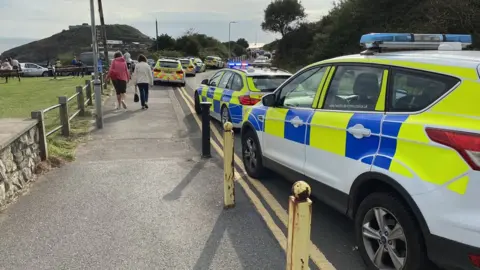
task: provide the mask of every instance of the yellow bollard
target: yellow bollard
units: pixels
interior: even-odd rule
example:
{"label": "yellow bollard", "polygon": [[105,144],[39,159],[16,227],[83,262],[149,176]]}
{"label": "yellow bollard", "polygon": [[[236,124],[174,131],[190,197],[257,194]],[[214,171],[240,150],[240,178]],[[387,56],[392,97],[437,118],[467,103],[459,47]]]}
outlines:
{"label": "yellow bollard", "polygon": [[310,239],[311,225],[312,203],[309,197],[311,193],[311,188],[305,181],[298,181],[293,185],[292,190],[293,195],[289,197],[289,219],[288,228],[287,251],[287,270],[305,270],[309,269]]}
{"label": "yellow bollard", "polygon": [[224,125],[224,186],[224,208],[231,208],[235,206],[235,196],[234,173],[234,137],[233,124],[230,122],[226,122]]}

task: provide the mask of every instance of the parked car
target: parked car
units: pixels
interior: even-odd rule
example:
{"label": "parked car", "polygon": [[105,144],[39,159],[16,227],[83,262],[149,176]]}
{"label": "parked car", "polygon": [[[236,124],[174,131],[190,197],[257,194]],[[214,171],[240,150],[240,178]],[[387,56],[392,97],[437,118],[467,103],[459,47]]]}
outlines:
{"label": "parked car", "polygon": [[36,77],[40,76],[47,77],[49,76],[49,69],[41,66],[37,64],[33,63],[20,63],[21,68],[23,72],[23,76]]}

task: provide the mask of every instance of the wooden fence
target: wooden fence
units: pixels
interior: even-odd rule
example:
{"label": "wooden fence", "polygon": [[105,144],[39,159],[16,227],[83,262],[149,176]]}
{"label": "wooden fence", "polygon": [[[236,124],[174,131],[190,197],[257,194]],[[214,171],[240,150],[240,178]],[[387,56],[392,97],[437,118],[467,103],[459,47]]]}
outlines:
{"label": "wooden fence", "polygon": [[[43,161],[48,158],[47,137],[61,130],[61,135],[66,137],[70,136],[70,123],[72,119],[78,116],[85,116],[85,110],[86,106],[93,106],[93,97],[92,93],[93,89],[93,80],[85,80],[84,86],[77,86],[75,94],[69,97],[65,96],[58,96],[58,102],[59,103],[45,109],[31,112],[31,118],[37,120],[38,122],[37,126],[39,130],[39,141],[40,155]],[[49,130],[46,129],[45,114],[56,109],[58,109],[60,123],[53,128]],[[69,109],[68,102],[76,98],[77,109],[73,114],[69,114]]]}

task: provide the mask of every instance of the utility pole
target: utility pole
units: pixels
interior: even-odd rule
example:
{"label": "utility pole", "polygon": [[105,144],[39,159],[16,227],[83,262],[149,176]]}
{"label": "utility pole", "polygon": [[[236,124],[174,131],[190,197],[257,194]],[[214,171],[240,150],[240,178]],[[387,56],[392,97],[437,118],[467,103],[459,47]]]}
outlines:
{"label": "utility pole", "polygon": [[[98,0],[99,15],[101,24],[101,31],[103,43],[104,51],[104,56],[105,62],[104,66],[105,70],[108,70],[110,61],[109,60],[108,55],[107,38],[105,22],[104,18],[103,9],[102,0]],[[104,88],[106,88],[106,84],[105,82]]]}
{"label": "utility pole", "polygon": [[96,124],[97,128],[102,129],[103,127],[103,116],[102,99],[101,86],[101,82],[99,78],[98,65],[98,50],[96,34],[95,15],[94,0],[90,0],[91,20],[92,44],[94,71],[94,90],[95,94],[96,120]]}
{"label": "utility pole", "polygon": [[158,53],[158,21],[156,18],[156,36],[155,40],[156,44],[156,50]]}
{"label": "utility pole", "polygon": [[229,23],[229,37],[228,44],[229,58],[229,62],[231,58],[231,43],[230,45],[231,41],[231,24],[233,23],[237,23],[236,21],[232,21],[230,22]]}

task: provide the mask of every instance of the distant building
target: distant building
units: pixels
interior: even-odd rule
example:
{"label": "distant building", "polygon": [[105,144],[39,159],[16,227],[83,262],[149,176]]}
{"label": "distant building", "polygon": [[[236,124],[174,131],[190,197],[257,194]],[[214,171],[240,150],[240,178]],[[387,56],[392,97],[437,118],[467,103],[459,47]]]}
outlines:
{"label": "distant building", "polygon": [[91,26],[87,23],[84,23],[80,25],[71,25],[69,26],[69,30],[72,30],[82,28],[90,27]]}

